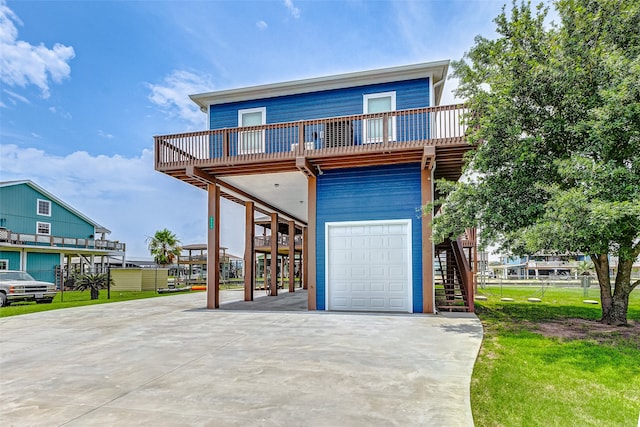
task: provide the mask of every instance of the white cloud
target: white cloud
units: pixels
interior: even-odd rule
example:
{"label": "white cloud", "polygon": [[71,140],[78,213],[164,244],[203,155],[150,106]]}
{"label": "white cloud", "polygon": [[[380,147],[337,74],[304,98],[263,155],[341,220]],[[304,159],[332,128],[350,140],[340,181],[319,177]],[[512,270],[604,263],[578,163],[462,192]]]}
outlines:
{"label": "white cloud", "polygon": [[176,116],[190,123],[194,126],[201,128],[205,121],[206,116],[200,111],[198,107],[188,96],[194,94],[207,92],[213,90],[213,84],[209,76],[200,76],[190,72],[182,70],[176,70],[164,78],[163,83],[155,85],[151,83],[147,85],[151,91],[149,98],[152,102],[160,107],[171,116]]}
{"label": "white cloud", "polygon": [[102,130],[98,130],[98,136],[108,139],[113,139],[114,137],[114,135],[107,133],[106,133]]}
{"label": "white cloud", "polygon": [[284,5],[286,6],[293,18],[297,19],[300,18],[300,9],[293,4],[292,0],[284,0]]}
{"label": "white cloud", "polygon": [[[22,148],[12,144],[1,144],[0,156],[3,160],[0,181],[30,179],[90,218],[111,230],[110,239],[127,243],[127,256],[131,258],[149,257],[145,239],[159,229],[168,228],[178,235],[184,244],[206,242],[206,192],[156,172],[153,167],[154,156],[152,150],[144,150],[139,156],[133,157],[94,155],[81,151],[64,156],[55,156],[35,148]],[[231,247],[233,238],[244,230],[222,230],[222,244]]]}
{"label": "white cloud", "polygon": [[265,21],[261,20],[257,22],[256,21],[256,25],[259,30],[263,31],[267,29],[268,28],[268,24]]}
{"label": "white cloud", "polygon": [[16,106],[17,100],[26,104],[30,104],[30,102],[27,98],[7,89],[3,89],[3,92],[10,96],[9,97],[9,98],[11,102]]}
{"label": "white cloud", "polygon": [[49,98],[49,86],[50,80],[55,83],[59,83],[70,75],[71,69],[68,63],[75,55],[74,48],[57,43],[53,45],[53,49],[49,49],[42,44],[35,46],[23,41],[18,40],[18,30],[15,24],[22,25],[22,23],[15,13],[7,6],[5,0],[0,0],[0,52],[0,81],[9,86],[16,86],[25,87],[31,84],[36,85],[41,91],[44,98]]}

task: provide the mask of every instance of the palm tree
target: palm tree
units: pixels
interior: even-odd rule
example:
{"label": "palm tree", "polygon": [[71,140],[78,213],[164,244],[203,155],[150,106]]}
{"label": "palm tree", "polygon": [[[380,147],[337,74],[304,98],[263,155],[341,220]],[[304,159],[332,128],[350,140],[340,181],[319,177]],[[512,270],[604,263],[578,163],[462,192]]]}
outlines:
{"label": "palm tree", "polygon": [[87,273],[85,274],[80,274],[75,278],[74,283],[75,283],[74,288],[77,290],[83,291],[87,289],[91,290],[91,300],[98,299],[99,294],[99,290],[107,288],[109,284],[113,286],[113,278],[104,273]]}
{"label": "palm tree", "polygon": [[181,251],[180,242],[174,233],[165,228],[156,232],[153,237],[149,237],[147,240],[149,250],[157,265],[165,266],[173,263],[175,259],[179,256]]}

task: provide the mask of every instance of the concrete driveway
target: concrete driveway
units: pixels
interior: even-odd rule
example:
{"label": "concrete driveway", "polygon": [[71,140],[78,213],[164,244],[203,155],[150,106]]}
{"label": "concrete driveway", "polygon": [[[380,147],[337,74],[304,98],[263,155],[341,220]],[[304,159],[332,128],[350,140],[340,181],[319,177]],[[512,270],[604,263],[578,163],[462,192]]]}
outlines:
{"label": "concrete driveway", "polygon": [[[381,425],[473,426],[469,397],[470,375],[482,338],[482,326],[474,315],[401,315],[292,311],[267,311],[291,297],[291,308],[307,297],[303,292],[263,298],[251,304],[254,310],[234,310],[238,304],[225,305],[226,310],[205,310],[204,292],[46,312],[0,319],[0,426],[50,425],[81,426],[110,425],[197,426],[346,426]],[[242,292],[224,291],[222,301],[242,298]]]}

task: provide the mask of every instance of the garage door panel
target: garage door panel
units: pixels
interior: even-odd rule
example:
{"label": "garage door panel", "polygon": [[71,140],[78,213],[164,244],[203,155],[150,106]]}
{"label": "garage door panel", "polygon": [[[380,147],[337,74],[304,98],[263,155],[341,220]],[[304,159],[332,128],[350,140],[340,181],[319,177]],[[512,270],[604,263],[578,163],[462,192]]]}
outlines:
{"label": "garage door panel", "polygon": [[396,282],[395,283],[391,282],[393,283],[389,283],[389,291],[392,292],[398,292],[400,293],[405,291],[405,287],[404,283],[400,283]]}
{"label": "garage door panel", "polygon": [[326,228],[327,242],[326,295],[328,308],[332,310],[402,311],[411,312],[411,231],[410,220],[397,220],[356,223],[329,223]]}
{"label": "garage door panel", "polygon": [[389,298],[389,308],[394,309],[403,309],[405,305],[405,301],[404,298]]}
{"label": "garage door panel", "polygon": [[386,287],[385,283],[377,282],[372,282],[370,285],[370,289],[371,293],[378,293],[382,292],[382,293],[386,292]]}

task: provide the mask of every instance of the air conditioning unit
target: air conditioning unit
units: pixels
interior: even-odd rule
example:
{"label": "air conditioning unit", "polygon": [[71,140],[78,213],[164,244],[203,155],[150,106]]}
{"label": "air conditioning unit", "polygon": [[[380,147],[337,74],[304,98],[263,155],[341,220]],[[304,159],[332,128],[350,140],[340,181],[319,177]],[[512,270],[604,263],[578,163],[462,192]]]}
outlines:
{"label": "air conditioning unit", "polygon": [[[308,150],[312,150],[315,149],[315,143],[314,141],[304,142],[304,149],[308,151]],[[291,146],[291,151],[295,151],[294,152],[298,150],[299,144],[297,143],[292,143]]]}
{"label": "air conditioning unit", "polygon": [[353,128],[352,123],[349,119],[344,121],[329,122],[325,125],[325,147],[329,148],[332,147],[336,147],[353,146]]}

